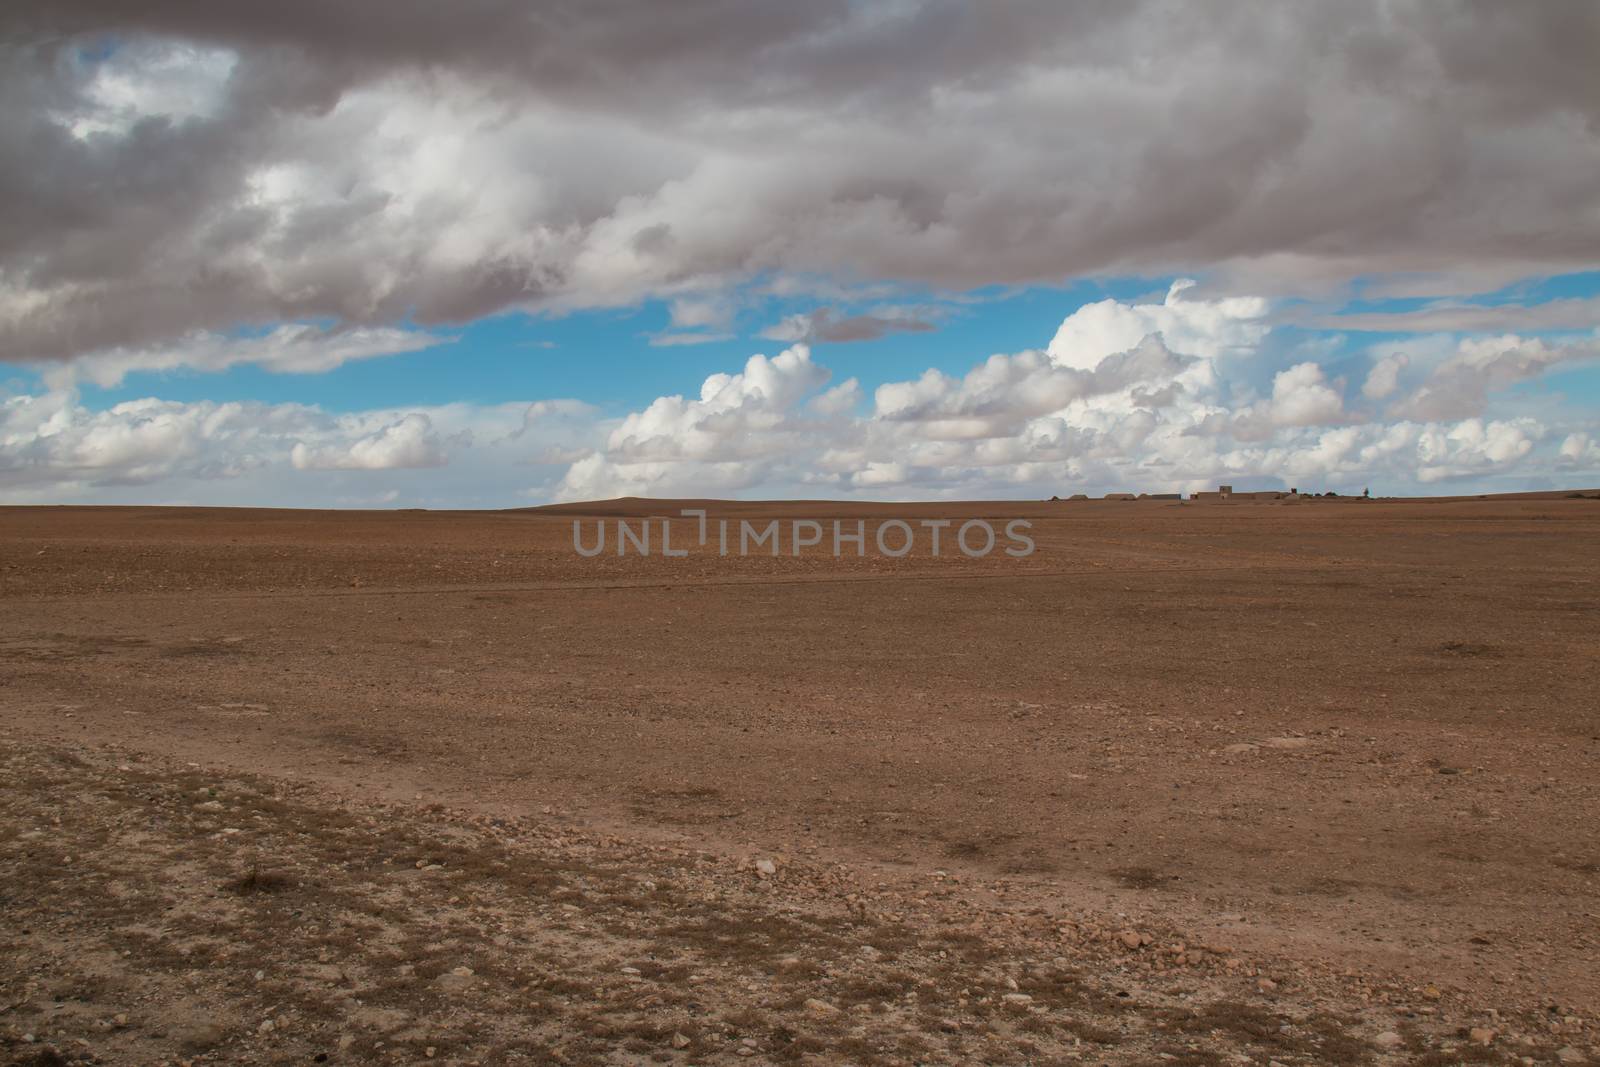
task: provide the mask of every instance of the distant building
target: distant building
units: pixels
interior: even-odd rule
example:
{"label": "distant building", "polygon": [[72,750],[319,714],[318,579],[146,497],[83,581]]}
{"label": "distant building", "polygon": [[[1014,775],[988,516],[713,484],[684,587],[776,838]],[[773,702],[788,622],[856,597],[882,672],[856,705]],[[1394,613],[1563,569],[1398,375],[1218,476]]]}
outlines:
{"label": "distant building", "polygon": [[1217,492],[1195,492],[1190,498],[1197,502],[1247,502],[1298,499],[1297,490],[1281,491],[1235,492],[1231,485],[1219,485]]}

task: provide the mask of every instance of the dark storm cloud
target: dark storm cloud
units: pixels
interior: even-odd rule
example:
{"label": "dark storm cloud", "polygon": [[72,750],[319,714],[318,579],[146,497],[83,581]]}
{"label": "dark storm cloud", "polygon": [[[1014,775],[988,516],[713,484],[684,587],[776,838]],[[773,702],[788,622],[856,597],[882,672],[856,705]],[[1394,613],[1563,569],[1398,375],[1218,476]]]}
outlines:
{"label": "dark storm cloud", "polygon": [[1495,277],[1600,264],[1600,8],[1590,3],[1060,4],[650,2],[389,4],[288,0],[268,4],[59,2],[8,4],[0,36],[0,359],[60,358],[110,346],[153,346],[196,331],[301,318],[351,326],[463,320],[510,307],[597,306],[787,273],[957,288],[1046,281],[1097,272],[1203,270],[1279,290],[1401,270]]}

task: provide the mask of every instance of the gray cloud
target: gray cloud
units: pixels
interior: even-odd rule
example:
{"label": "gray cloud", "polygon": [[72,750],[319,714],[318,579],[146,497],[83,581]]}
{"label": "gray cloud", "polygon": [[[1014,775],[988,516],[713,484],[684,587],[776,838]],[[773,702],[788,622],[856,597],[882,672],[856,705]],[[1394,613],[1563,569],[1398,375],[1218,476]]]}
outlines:
{"label": "gray cloud", "polygon": [[1600,10],[1589,3],[1111,4],[1022,3],[979,8],[938,0],[904,4],[685,2],[387,4],[290,0],[269,4],[13,2],[0,15],[0,204],[0,359],[56,359],[280,320],[326,320],[340,326],[453,323],[502,309],[607,306],[790,274],[961,288],[1060,280],[1089,273],[1207,269],[1263,291],[1388,272],[1551,272],[1600,264],[1600,65],[1592,63]]}
{"label": "gray cloud", "polygon": [[791,315],[761,332],[761,337],[785,342],[834,343],[873,340],[894,332],[930,332],[937,328],[931,319],[937,316],[937,309],[885,307],[866,314],[842,316],[828,306],[805,313]]}
{"label": "gray cloud", "polygon": [[1317,326],[1330,329],[1384,332],[1474,332],[1519,330],[1530,331],[1593,328],[1600,320],[1600,298],[1565,298],[1532,305],[1512,304],[1504,305],[1442,304],[1405,312],[1371,313],[1326,316],[1315,321]]}

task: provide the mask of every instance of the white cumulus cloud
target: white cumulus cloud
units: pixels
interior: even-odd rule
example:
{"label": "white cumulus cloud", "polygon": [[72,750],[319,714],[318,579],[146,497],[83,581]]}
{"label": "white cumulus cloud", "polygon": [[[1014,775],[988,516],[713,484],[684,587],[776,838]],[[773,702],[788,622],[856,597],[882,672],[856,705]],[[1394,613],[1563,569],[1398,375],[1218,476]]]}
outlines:
{"label": "white cumulus cloud", "polygon": [[[372,432],[346,442],[309,445],[302,441],[295,443],[290,453],[291,462],[297,470],[378,470],[423,468],[444,466],[449,459],[429,417],[420,413],[411,413]],[[350,420],[341,420],[341,430],[349,425]]]}

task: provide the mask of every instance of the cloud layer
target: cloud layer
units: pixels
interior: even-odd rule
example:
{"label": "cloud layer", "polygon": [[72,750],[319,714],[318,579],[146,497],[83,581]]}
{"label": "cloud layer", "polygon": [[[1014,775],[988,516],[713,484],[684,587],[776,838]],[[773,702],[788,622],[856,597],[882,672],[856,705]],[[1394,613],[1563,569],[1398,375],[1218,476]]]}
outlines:
{"label": "cloud layer", "polygon": [[716,290],[753,277],[812,276],[966,289],[1102,273],[1196,270],[1275,292],[1391,272],[1463,274],[1484,282],[1593,264],[1600,242],[1599,8],[1581,3],[1510,5],[1361,0],[1346,4],[1022,3],[980,8],[950,3],[524,3],[392,4],[377,18],[362,4],[293,0],[261,5],[18,0],[1,13],[0,200],[29,207],[0,217],[0,359],[48,360],[177,346],[244,328],[314,321],[336,330],[464,321],[501,309],[593,307]]}

